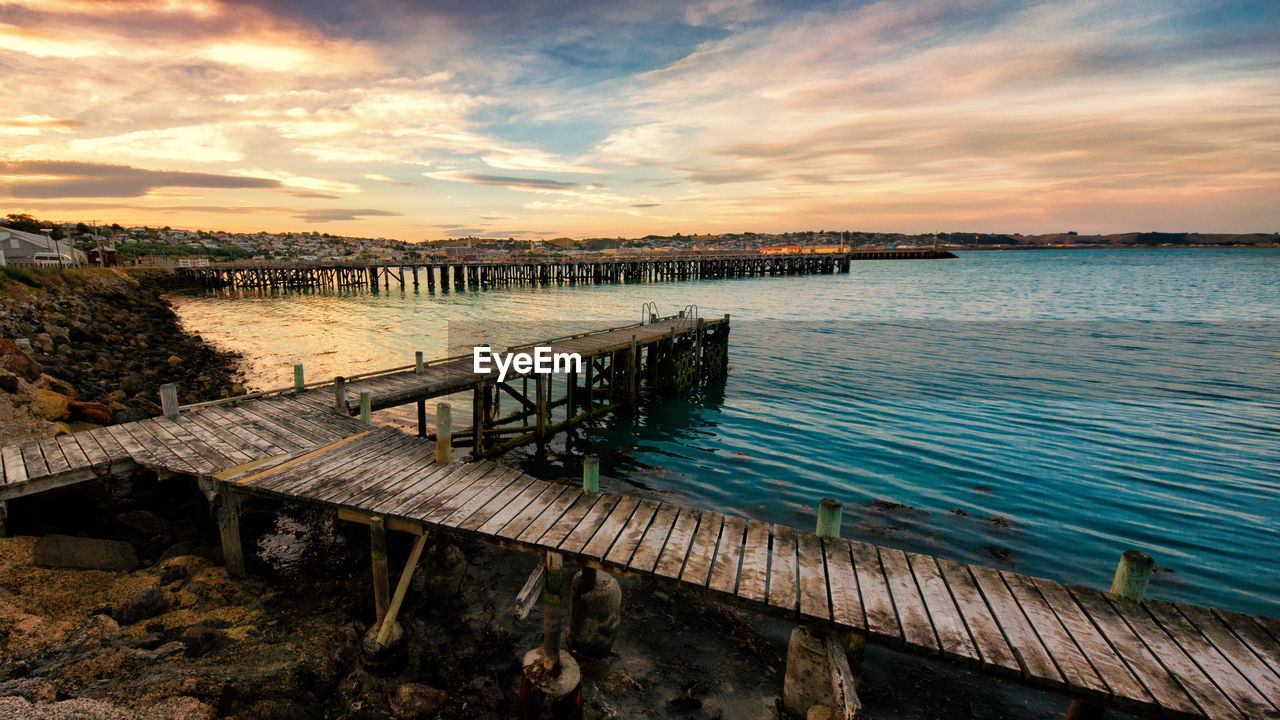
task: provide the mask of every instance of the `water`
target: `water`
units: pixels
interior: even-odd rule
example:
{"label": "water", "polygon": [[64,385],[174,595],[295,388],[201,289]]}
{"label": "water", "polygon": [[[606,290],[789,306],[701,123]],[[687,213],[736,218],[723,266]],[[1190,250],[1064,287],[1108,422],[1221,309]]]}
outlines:
{"label": "water", "polygon": [[[638,320],[641,303],[652,300],[666,313],[694,303],[704,317],[732,313],[731,370],[726,382],[697,396],[649,405],[590,430],[572,449],[601,454],[606,486],[630,486],[677,500],[806,528],[813,525],[818,500],[829,495],[845,502],[845,536],[1106,588],[1120,551],[1132,547],[1151,553],[1159,566],[1151,595],[1280,616],[1280,253],[1276,250],[1162,250],[965,253],[956,261],[857,261],[847,275],[439,292],[212,294],[175,299],[187,327],[248,357],[253,387],[288,386],[294,362],[304,362],[312,379],[408,363],[417,348],[439,357],[480,336],[509,341]],[[571,471],[520,452],[508,458],[546,474]]]}

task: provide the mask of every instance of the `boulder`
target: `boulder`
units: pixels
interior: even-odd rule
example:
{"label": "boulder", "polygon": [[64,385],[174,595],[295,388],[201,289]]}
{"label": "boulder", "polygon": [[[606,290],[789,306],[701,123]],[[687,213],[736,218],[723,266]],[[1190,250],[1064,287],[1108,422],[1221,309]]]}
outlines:
{"label": "boulder", "polygon": [[167,609],[167,602],[163,592],[156,588],[149,588],[136,594],[123,603],[113,614],[113,618],[121,625],[130,625],[155,616]]}
{"label": "boulder", "polygon": [[70,435],[74,433],[72,428],[67,422],[58,422],[54,424],[54,431],[53,435],[55,438],[66,435]]}
{"label": "boulder", "polygon": [[111,424],[120,424],[144,420],[149,417],[145,411],[135,408],[126,408],[119,410],[113,411],[111,417]]}
{"label": "boulder", "polygon": [[447,700],[447,694],[442,690],[419,683],[405,683],[398,686],[390,696],[389,703],[392,711],[396,718],[403,720],[415,720],[432,717],[437,713]]}
{"label": "boulder", "polygon": [[40,378],[43,368],[28,354],[10,341],[3,341],[13,350],[0,352],[3,356],[3,367],[18,376],[29,381],[34,381]]}
{"label": "boulder", "polygon": [[0,390],[10,393],[16,393],[20,385],[20,377],[7,371],[0,371]]}
{"label": "boulder", "polygon": [[32,388],[33,400],[33,410],[42,418],[51,421],[60,421],[70,418],[69,401],[67,396],[42,388]]}
{"label": "boulder", "polygon": [[36,387],[54,392],[65,396],[71,399],[78,399],[78,394],[74,387],[68,382],[44,373],[35,383]]}
{"label": "boulder", "polygon": [[186,629],[178,640],[184,644],[187,657],[194,658],[205,654],[214,649],[224,639],[225,635],[221,630],[205,626],[194,626]]}
{"label": "boulder", "polygon": [[176,355],[171,355],[166,359],[167,364],[171,367],[177,367],[181,365],[183,361],[182,358]]}
{"label": "boulder", "polygon": [[51,336],[47,333],[42,332],[38,334],[32,342],[34,347],[46,353],[50,353],[54,351],[55,345]]}
{"label": "boulder", "polygon": [[47,535],[37,539],[32,548],[33,563],[38,567],[51,568],[69,568],[127,572],[137,569],[139,565],[135,550],[130,544],[119,541],[58,535]]}
{"label": "boulder", "polygon": [[99,403],[73,400],[68,403],[68,408],[72,419],[99,425],[105,425],[110,424],[112,417],[112,412],[107,406]]}
{"label": "boulder", "polygon": [[120,390],[128,396],[132,396],[144,391],[147,385],[145,380],[141,374],[137,373],[129,373],[123,380],[120,386]]}

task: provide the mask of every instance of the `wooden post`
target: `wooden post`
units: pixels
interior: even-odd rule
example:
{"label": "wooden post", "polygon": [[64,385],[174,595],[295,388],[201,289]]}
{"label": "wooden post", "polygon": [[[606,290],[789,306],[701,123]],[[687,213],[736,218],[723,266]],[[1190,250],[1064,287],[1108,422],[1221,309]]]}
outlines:
{"label": "wooden post", "polygon": [[244,577],[245,569],[238,514],[238,497],[225,486],[217,492],[217,503],[216,514],[226,571],[231,577]]}
{"label": "wooden post", "polygon": [[334,386],[335,408],[345,414],[349,413],[349,409],[346,402],[345,381],[345,377],[339,376],[334,378]]}
{"label": "wooden post", "polygon": [[360,417],[361,421],[371,424],[371,391],[361,391],[360,396]]}
{"label": "wooden post", "polygon": [[583,488],[584,492],[595,493],[599,492],[599,457],[589,457],[583,459]]}
{"label": "wooden post", "polygon": [[294,372],[294,387],[295,391],[300,392],[304,389],[305,382],[304,379],[304,364],[295,364],[293,368]]}
{"label": "wooden post", "polygon": [[8,537],[6,523],[7,525],[8,511],[7,501],[0,500],[0,537]]}
{"label": "wooden post", "polygon": [[421,374],[424,372],[424,355],[422,351],[415,351],[415,374]]}
{"label": "wooden post", "polygon": [[473,419],[472,433],[473,437],[472,456],[477,459],[483,457],[484,447],[484,429],[487,412],[487,396],[485,383],[481,382],[473,388],[473,405],[472,409]]}
{"label": "wooden post", "polygon": [[370,521],[371,543],[371,557],[376,616],[376,622],[381,623],[387,612],[389,605],[389,583],[387,557],[385,519],[381,516],[371,516]]}
{"label": "wooden post", "polygon": [[167,383],[160,386],[159,392],[164,415],[167,419],[176,420],[179,414],[179,409],[176,384],[172,383]]}
{"label": "wooden post", "polygon": [[418,436],[423,438],[427,437],[426,426],[426,403],[425,399],[420,399],[417,402]]}
{"label": "wooden post", "polygon": [[545,449],[546,441],[548,413],[548,395],[547,386],[549,382],[549,375],[537,374],[535,378],[536,402],[535,410],[536,414],[535,437],[539,454]]}
{"label": "wooden post", "polygon": [[553,676],[558,675],[560,668],[560,647],[562,627],[562,600],[563,558],[559,553],[549,552],[546,555],[546,576],[544,594],[544,613],[543,650],[552,663],[551,672]]}
{"label": "wooden post", "polygon": [[638,367],[639,355],[636,335],[632,335],[629,351],[628,370],[628,390],[629,400],[631,404],[635,403],[638,397],[638,384],[639,378]]}
{"label": "wooden post", "polygon": [[840,535],[840,530],[842,519],[842,505],[839,501],[829,498],[825,498],[820,501],[817,522],[816,534],[825,539],[838,539]]}
{"label": "wooden post", "polygon": [[437,403],[436,420],[436,463],[442,465],[450,463],[451,459],[451,406],[447,403]]}
{"label": "wooden post", "polygon": [[[1151,556],[1136,550],[1128,550],[1123,552],[1115,573],[1110,593],[1121,598],[1134,602],[1139,602],[1143,599],[1148,582],[1154,570],[1154,562]],[[1105,708],[1075,699],[1071,704],[1066,714],[1066,720],[1098,720],[1104,716]]]}
{"label": "wooden post", "polygon": [[375,643],[380,647],[385,645],[391,634],[394,623],[409,587],[415,570],[428,537],[424,529],[415,542],[400,578],[388,609],[384,617],[380,621],[381,625]]}
{"label": "wooden post", "polygon": [[1110,592],[1122,598],[1136,602],[1140,602],[1143,598],[1150,578],[1154,570],[1154,562],[1151,556],[1136,550],[1127,550],[1122,555],[1116,570]]}

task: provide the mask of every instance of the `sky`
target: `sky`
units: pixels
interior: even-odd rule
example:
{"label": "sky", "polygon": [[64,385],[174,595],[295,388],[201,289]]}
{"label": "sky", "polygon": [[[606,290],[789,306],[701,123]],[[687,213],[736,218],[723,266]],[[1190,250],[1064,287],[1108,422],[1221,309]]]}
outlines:
{"label": "sky", "polygon": [[307,230],[414,241],[447,237],[630,237],[649,234],[837,229],[906,232],[1280,232],[1280,2],[941,0],[787,3],[758,0],[595,2],[480,0],[463,3],[398,0],[0,0],[0,213],[27,212],[40,218],[243,231]]}

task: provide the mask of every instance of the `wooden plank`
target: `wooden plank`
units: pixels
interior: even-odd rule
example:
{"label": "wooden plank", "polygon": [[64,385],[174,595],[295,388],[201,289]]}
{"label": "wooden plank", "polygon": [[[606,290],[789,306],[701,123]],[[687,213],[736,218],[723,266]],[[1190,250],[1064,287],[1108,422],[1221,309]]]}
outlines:
{"label": "wooden plank", "polygon": [[563,549],[596,559],[602,559],[607,553],[624,529],[632,514],[639,506],[640,498],[632,495],[623,495],[592,537],[578,550],[569,549],[571,538],[561,545]]}
{"label": "wooden plank", "polygon": [[[99,445],[86,430],[66,437],[66,443],[74,443],[76,447],[84,457],[84,463],[95,468],[103,468],[109,464],[109,460],[106,454]],[[64,454],[68,453],[68,449],[64,448]]]}
{"label": "wooden plank", "polygon": [[1205,714],[1212,718],[1228,718],[1233,720],[1244,717],[1194,662],[1185,653],[1178,645],[1140,605],[1124,600],[1107,597],[1109,603],[1166,669],[1175,677],[1178,683]]}
{"label": "wooden plank", "polygon": [[67,461],[70,469],[77,470],[89,467],[93,465],[73,435],[62,435],[53,439],[58,445]]}
{"label": "wooden plank", "polygon": [[[446,474],[451,465],[436,465],[434,455],[435,449],[432,443],[418,442],[379,466],[378,476],[383,476],[391,482],[391,492],[375,487],[377,477],[371,474],[354,483],[350,483],[325,495],[324,501],[329,503],[378,508],[380,513],[386,515],[400,515],[400,506],[411,498],[426,498],[425,492]],[[463,465],[459,462],[455,467]]]}
{"label": "wooden plank", "polygon": [[28,479],[37,479],[51,475],[38,441],[30,441],[23,443],[19,446]]}
{"label": "wooden plank", "polygon": [[1275,642],[1280,643],[1280,619],[1258,615],[1250,615],[1251,619],[1269,633]]}
{"label": "wooden plank", "polygon": [[103,428],[129,453],[130,458],[140,465],[149,466],[153,468],[159,467],[160,460],[128,432],[124,425],[114,425]]}
{"label": "wooden plank", "polygon": [[262,456],[259,452],[247,452],[240,447],[240,443],[233,444],[229,442],[219,433],[207,426],[204,421],[198,418],[198,412],[180,418],[178,423],[189,433],[237,465],[248,463]]}
{"label": "wooden plank", "polygon": [[822,541],[825,566],[830,596],[832,620],[842,626],[860,631],[866,629],[866,622],[858,587],[857,578],[847,542],[837,538],[827,538]]}
{"label": "wooden plank", "polygon": [[531,511],[539,501],[539,497],[553,488],[552,484],[537,479],[533,479],[511,502],[476,529],[479,533],[487,535],[497,535],[501,529],[527,510]]}
{"label": "wooden plank", "polygon": [[479,528],[496,515],[505,511],[508,506],[516,501],[536,480],[531,476],[526,475],[517,469],[512,469],[516,474],[515,480],[486,504],[458,525],[460,529],[473,531]]}
{"label": "wooden plank", "polygon": [[23,461],[21,450],[18,446],[6,446],[0,450],[0,461],[2,461],[5,474],[5,485],[11,485],[26,482],[28,478],[25,465]]}
{"label": "wooden plank", "polygon": [[942,653],[957,658],[966,663],[980,664],[980,657],[977,648],[942,576],[933,557],[912,553],[906,553],[908,562],[915,577],[916,583],[924,602]]}
{"label": "wooden plank", "polygon": [[720,534],[708,584],[711,589],[732,595],[736,590],[741,559],[747,524],[745,519],[734,516],[725,516]]}
{"label": "wooden plank", "polygon": [[[562,485],[561,492],[553,497],[548,495],[548,501],[544,509],[530,517],[523,513],[501,530],[498,536],[517,540],[522,543],[535,544],[540,536],[576,503],[582,493],[581,489]],[[528,517],[527,522],[523,519]]]}
{"label": "wooden plank", "polygon": [[857,579],[867,623],[868,632],[891,641],[902,642],[903,634],[893,603],[891,594],[879,554],[874,546],[862,542],[849,541],[849,547]]}
{"label": "wooden plank", "polygon": [[200,410],[198,414],[202,417],[218,423],[227,431],[243,441],[252,445],[268,455],[275,455],[302,450],[301,446],[290,440],[276,436],[255,420],[233,412],[232,408],[211,407]]}
{"label": "wooden plank", "polygon": [[522,474],[518,468],[507,468],[503,466],[497,466],[490,474],[488,485],[473,495],[455,511],[446,516],[440,521],[441,526],[458,527],[473,515],[480,512],[488,503],[499,496],[508,488],[517,483]]}
{"label": "wooden plank", "polygon": [[269,398],[252,401],[239,407],[243,409],[270,420],[282,427],[304,438],[312,444],[329,442],[347,433],[335,431],[313,420],[310,413],[304,414],[290,412]]}
{"label": "wooden plank", "polygon": [[642,499],[622,529],[612,546],[601,560],[615,565],[626,567],[658,510],[660,503],[651,499]]}
{"label": "wooden plank", "polygon": [[197,464],[178,454],[175,448],[170,447],[171,439],[158,431],[149,419],[137,422],[125,424],[120,426],[151,454],[160,469],[164,469],[174,472],[200,475],[201,471]]}
{"label": "wooden plank", "polygon": [[1022,662],[1024,677],[1036,680],[1054,688],[1062,688],[1065,684],[1065,680],[1053,662],[1051,656],[1024,615],[1017,601],[1003,581],[997,570],[969,564],[968,568],[1010,646]]}
{"label": "wooden plank", "polygon": [[212,475],[228,466],[224,463],[216,463],[203,457],[193,448],[189,446],[173,434],[165,424],[172,422],[162,417],[141,421],[130,428],[131,432],[145,431],[151,434],[159,444],[158,453],[162,456],[166,451],[177,457],[181,462],[191,467],[197,475]]}
{"label": "wooden plank", "polygon": [[559,550],[565,553],[576,553],[589,542],[603,525],[624,496],[609,493],[602,495],[600,499],[591,509],[570,531],[559,544]]}
{"label": "wooden plank", "polygon": [[454,507],[483,486],[483,478],[497,465],[488,460],[465,464],[463,472],[453,477],[450,482],[444,485],[436,492],[409,508],[403,511],[404,515],[420,519],[439,516],[439,512],[448,507]]}
{"label": "wooden plank", "polygon": [[188,424],[176,422],[165,417],[159,417],[152,420],[178,441],[194,452],[210,466],[220,472],[226,469],[240,464],[244,461],[229,457],[217,451],[192,433]]}
{"label": "wooden plank", "polygon": [[644,573],[651,573],[657,565],[671,529],[679,515],[680,507],[666,503],[660,503],[652,522],[646,530],[628,565],[631,569]]}
{"label": "wooden plank", "polygon": [[1072,637],[1029,578],[1003,570],[1001,574],[1007,586],[1019,604],[1028,620],[1063,676],[1066,683],[1093,696],[1104,699],[1109,698],[1112,694],[1108,686],[1098,675]]}
{"label": "wooden plank", "polygon": [[738,597],[751,601],[764,602],[767,597],[771,541],[771,536],[768,525],[755,520],[748,520],[746,539],[743,547],[741,569],[736,593]]}
{"label": "wooden plank", "polygon": [[935,655],[939,650],[938,639],[926,606],[917,586],[905,553],[893,548],[882,547],[878,549],[885,576],[903,632],[904,641],[909,645],[913,646]]}
{"label": "wooden plank", "polygon": [[45,438],[37,441],[51,475],[58,475],[79,468],[73,467],[63,452],[61,447],[56,438]]}
{"label": "wooden plank", "polygon": [[1214,608],[1210,611],[1239,638],[1265,664],[1274,672],[1280,675],[1280,649],[1274,639],[1270,637],[1266,630],[1248,615],[1232,611],[1223,610]]}
{"label": "wooden plank", "polygon": [[492,466],[467,487],[462,489],[451,497],[442,501],[430,510],[417,512],[416,516],[427,522],[451,525],[456,521],[464,518],[508,485],[514,478],[507,468],[492,463]]}
{"label": "wooden plank", "polygon": [[1244,717],[1263,717],[1277,712],[1277,707],[1264,696],[1204,635],[1170,604],[1156,600],[1148,600],[1142,603],[1149,615],[1230,702]]}
{"label": "wooden plank", "polygon": [[682,582],[700,587],[706,585],[710,574],[724,518],[722,514],[710,511],[704,511],[695,534],[680,578]]}
{"label": "wooden plank", "polygon": [[371,431],[363,435],[355,435],[296,454],[288,461],[265,470],[244,477],[236,481],[238,485],[252,485],[259,489],[281,492],[290,490],[291,483],[301,476],[305,476],[317,467],[349,457],[349,453],[362,451],[377,447],[380,436]]}
{"label": "wooden plank", "polygon": [[1116,652],[1066,590],[1059,583],[1039,578],[1027,578],[1036,588],[1079,647],[1093,668],[1106,684],[1117,701],[1130,707],[1156,702]]}
{"label": "wooden plank", "polygon": [[1080,607],[1129,667],[1153,698],[1157,704],[1163,708],[1187,714],[1199,714],[1197,707],[1170,674],[1151,653],[1121,616],[1114,611],[1104,596],[1095,589],[1069,585],[1067,590]]}
{"label": "wooden plank", "polygon": [[339,493],[352,492],[355,487],[367,483],[380,483],[385,478],[377,469],[384,458],[392,457],[407,444],[407,437],[390,428],[378,428],[365,434],[348,436],[326,444],[303,455],[306,459],[277,472],[272,472],[270,477],[259,483],[262,487],[278,493],[304,496],[317,501]]}
{"label": "wooden plank", "polygon": [[831,620],[831,610],[822,541],[816,534],[802,531],[798,533],[798,575],[799,607],[802,615],[825,621]]}
{"label": "wooden plank", "polygon": [[[579,491],[572,504],[537,537],[535,541],[539,547],[555,550],[563,540],[590,511],[595,504],[603,499],[601,495],[594,493],[586,493]],[[530,526],[530,530],[541,524],[536,521]]]}
{"label": "wooden plank", "polygon": [[265,436],[273,443],[286,446],[290,450],[297,450],[310,448],[323,443],[318,443],[311,439],[300,435],[279,425],[269,418],[252,411],[247,403],[241,405],[227,406],[223,409],[230,415],[238,419],[239,425],[251,428],[254,432]]}
{"label": "wooden plank", "polygon": [[987,669],[997,674],[1007,676],[1022,676],[1021,666],[1005,638],[967,568],[959,563],[937,557],[936,562],[969,632]]}
{"label": "wooden plank", "polygon": [[785,526],[773,525],[771,529],[773,536],[773,541],[770,558],[768,604],[785,610],[795,611],[798,607],[797,586],[797,539],[795,530]]}
{"label": "wooden plank", "polygon": [[700,510],[689,507],[681,507],[679,513],[655,566],[654,573],[661,576],[674,579],[679,577],[702,514]]}
{"label": "wooden plank", "polygon": [[[1171,605],[1190,623],[1230,662],[1234,669],[1248,680],[1275,709],[1280,710],[1280,676],[1269,668],[1257,655],[1206,608],[1181,604]],[[1148,600],[1146,604],[1151,605],[1153,601]]]}
{"label": "wooden plank", "polygon": [[121,460],[132,459],[130,454],[110,432],[104,427],[99,427],[88,431],[88,434],[94,438],[106,454],[109,462],[116,462]]}

